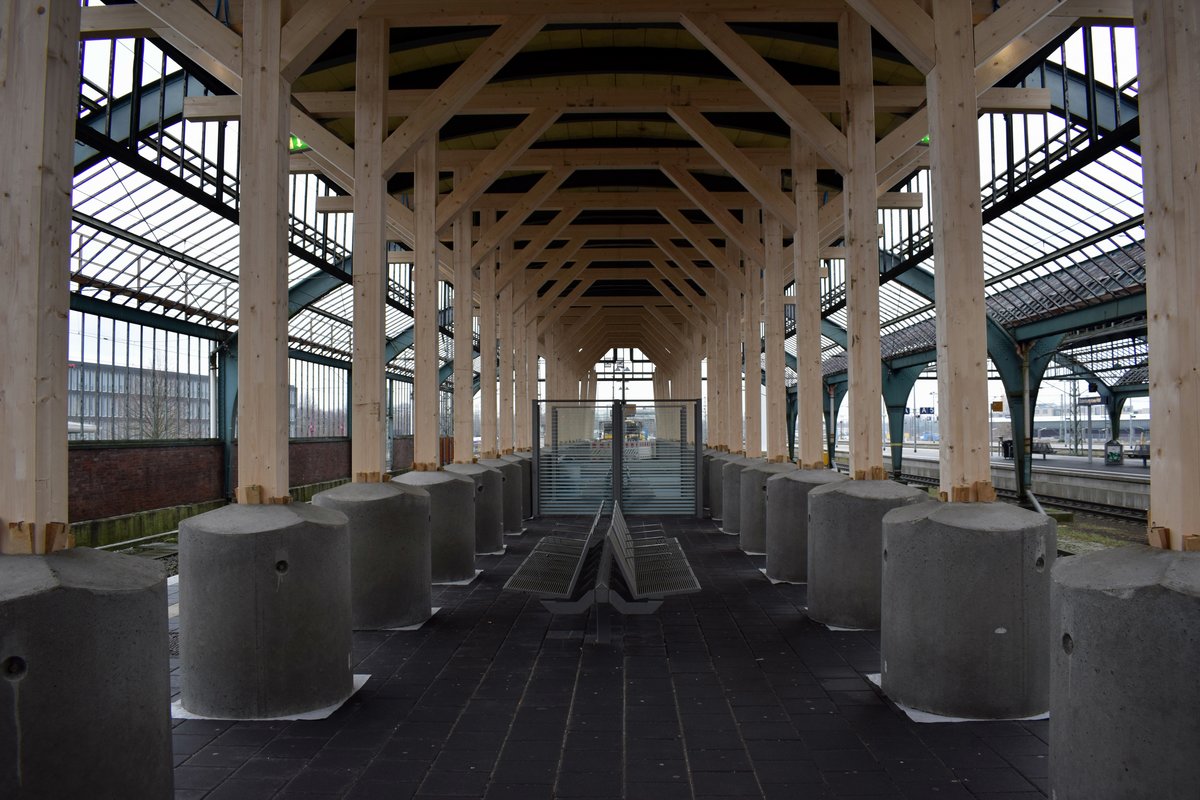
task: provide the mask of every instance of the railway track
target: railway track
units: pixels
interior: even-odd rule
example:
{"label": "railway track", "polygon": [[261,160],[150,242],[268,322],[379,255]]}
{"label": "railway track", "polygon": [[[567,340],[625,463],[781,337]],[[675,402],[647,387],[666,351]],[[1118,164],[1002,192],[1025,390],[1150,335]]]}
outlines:
{"label": "railway track", "polygon": [[178,531],[174,530],[158,534],[104,545],[95,549],[108,550],[158,560],[165,560],[178,555],[178,541],[167,541],[178,538]]}
{"label": "railway track", "polygon": [[[1082,501],[1066,498],[1037,494],[1038,501],[1045,507],[1057,508],[1143,524],[1147,521],[1146,511],[1118,506]],[[938,481],[934,478],[902,472],[899,479],[907,483],[929,486],[937,485]],[[1015,491],[997,488],[996,492],[999,497],[1015,502],[1019,499]]]}

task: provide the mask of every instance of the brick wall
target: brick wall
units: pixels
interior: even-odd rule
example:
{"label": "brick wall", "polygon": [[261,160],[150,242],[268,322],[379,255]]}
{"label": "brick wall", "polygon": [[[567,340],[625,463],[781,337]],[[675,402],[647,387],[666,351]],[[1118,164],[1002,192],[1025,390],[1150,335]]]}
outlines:
{"label": "brick wall", "polygon": [[113,445],[72,444],[69,451],[68,474],[70,520],[75,521],[95,519],[172,506],[218,499],[222,497],[222,449],[219,443],[162,444]]}
{"label": "brick wall", "polygon": [[[102,444],[72,443],[69,452],[69,513],[72,523],[222,498],[223,450],[219,442],[198,443],[106,443]],[[347,478],[350,470],[350,443],[348,439],[294,440],[289,447],[289,482],[293,487]],[[233,485],[237,485],[236,446],[234,452]]]}

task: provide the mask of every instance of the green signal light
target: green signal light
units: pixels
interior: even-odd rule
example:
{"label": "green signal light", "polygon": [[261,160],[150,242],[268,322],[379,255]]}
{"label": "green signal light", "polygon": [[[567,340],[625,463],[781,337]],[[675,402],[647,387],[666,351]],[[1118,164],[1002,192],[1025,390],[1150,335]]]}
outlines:
{"label": "green signal light", "polygon": [[930,144],[931,139],[929,134],[925,134],[920,140],[920,143],[926,145]]}

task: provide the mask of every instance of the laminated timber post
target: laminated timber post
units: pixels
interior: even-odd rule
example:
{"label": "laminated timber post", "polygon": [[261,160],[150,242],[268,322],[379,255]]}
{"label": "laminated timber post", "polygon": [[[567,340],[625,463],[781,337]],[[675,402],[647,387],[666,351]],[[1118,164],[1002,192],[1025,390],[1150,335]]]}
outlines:
{"label": "laminated timber post", "polygon": [[[787,460],[787,432],[784,335],[784,285],[783,221],[763,207],[763,238],[765,255],[764,276],[765,318],[765,357],[767,404],[766,426],[767,430],[767,462],[781,463]],[[778,168],[768,172],[773,184],[778,188],[781,176]]]}
{"label": "laminated timber post", "polygon": [[[479,346],[480,359],[479,382],[481,398],[481,457],[494,459],[499,455],[497,432],[498,415],[497,404],[497,306],[496,285],[497,253],[494,249],[482,261],[479,268],[479,296],[480,341]],[[480,234],[481,238],[489,226],[495,222],[495,211],[485,210],[481,214]]]}
{"label": "laminated timber post", "polygon": [[[511,454],[514,449],[514,391],[515,387],[513,365],[514,359],[513,334],[516,329],[513,317],[513,287],[510,281],[500,290],[498,298],[499,310],[497,344],[499,351],[499,373],[497,382],[499,390],[499,424],[498,428],[499,450],[500,454]],[[501,268],[507,265],[514,255],[510,239],[501,247]]]}
{"label": "laminated timber post", "polygon": [[871,31],[868,23],[854,11],[848,9],[839,20],[839,53],[847,170],[844,174],[844,205],[847,255],[846,260],[849,392],[851,401],[850,414],[849,468],[853,479],[884,479],[880,406],[882,389],[879,314],[878,220],[876,194],[876,131],[872,68]]}
{"label": "laminated timber post", "polygon": [[35,14],[32,3],[3,4],[9,12],[0,24],[0,97],[6,112],[0,120],[0,138],[8,152],[0,162],[0,185],[4,209],[0,216],[0,277],[3,281],[5,333],[0,339],[0,370],[5,376],[0,389],[0,428],[4,452],[0,476],[0,552],[46,552],[48,533],[61,530],[65,547],[68,516],[67,375],[68,299],[72,146],[79,67],[77,43],[80,11],[78,2],[55,0],[41,4]]}
{"label": "laminated timber post", "polygon": [[989,452],[987,373],[982,222],[978,188],[980,184],[974,41],[970,9],[956,2],[934,3],[934,37],[936,65],[927,78],[929,102],[933,233],[937,264],[935,287],[937,338],[940,445],[940,493],[943,498],[954,502],[993,501]]}
{"label": "laminated timber post", "polygon": [[243,43],[242,122],[239,127],[241,163],[240,191],[249,200],[241,205],[240,230],[239,325],[239,369],[238,414],[239,429],[237,498],[239,503],[285,502],[289,495],[288,464],[288,294],[287,277],[289,85],[280,72],[281,1],[263,0],[246,8]]}
{"label": "laminated timber post", "polygon": [[[762,457],[762,404],[761,369],[762,315],[762,265],[747,258],[745,262],[745,281],[742,328],[745,407],[745,455],[750,458]],[[757,207],[743,209],[743,224],[757,240],[761,239],[762,228]]]}
{"label": "laminated timber post", "polygon": [[1134,7],[1140,74],[1147,244],[1147,294],[1148,332],[1152,350],[1150,362],[1150,398],[1155,417],[1151,471],[1150,541],[1178,550],[1200,547],[1200,493],[1196,489],[1200,466],[1200,329],[1194,304],[1200,293],[1195,257],[1200,250],[1200,147],[1196,141],[1200,125],[1200,90],[1195,79],[1200,73],[1200,12],[1195,4],[1149,0],[1135,0]]}
{"label": "laminated timber post", "polygon": [[745,454],[744,441],[743,390],[741,340],[741,322],[743,310],[742,290],[744,286],[744,276],[740,270],[740,250],[728,241],[726,245],[728,275],[726,283],[727,295],[725,325],[728,356],[725,362],[728,396],[725,406],[725,433],[728,452]]}
{"label": "laminated timber post", "polygon": [[436,137],[429,137],[416,147],[414,159],[414,264],[413,268],[414,324],[413,437],[414,458],[413,469],[419,471],[435,471],[439,464],[439,436],[438,293],[437,289],[438,277],[436,211],[438,190],[437,145]]}
{"label": "laminated timber post", "polygon": [[819,236],[817,166],[817,156],[802,138],[792,132],[793,190],[796,208],[795,233],[793,249],[795,292],[795,331],[798,415],[796,446],[797,463],[803,469],[823,468],[822,455],[825,445],[821,410],[826,400],[822,380],[820,331],[821,313],[820,299]]}
{"label": "laminated timber post", "polygon": [[[474,431],[473,412],[473,266],[471,257],[472,243],[472,211],[466,207],[452,221],[454,290],[453,301],[454,334],[453,339],[454,364],[453,415],[453,433],[455,444],[453,459],[455,463],[472,463]],[[465,172],[455,171],[455,185],[460,184],[465,177]]]}
{"label": "laminated timber post", "polygon": [[384,362],[386,279],[386,228],[385,185],[382,166],[382,145],[387,134],[386,99],[388,74],[389,30],[384,19],[362,20],[358,26],[355,86],[355,181],[353,227],[353,284],[354,298],[353,331],[351,474],[355,482],[378,482],[385,471],[387,441]]}

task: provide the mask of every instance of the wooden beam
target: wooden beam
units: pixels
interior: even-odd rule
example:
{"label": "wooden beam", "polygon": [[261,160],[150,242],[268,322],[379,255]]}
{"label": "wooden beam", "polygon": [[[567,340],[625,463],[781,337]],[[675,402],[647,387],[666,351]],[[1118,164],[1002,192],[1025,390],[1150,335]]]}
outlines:
{"label": "wooden beam", "polygon": [[1195,308],[1200,286],[1194,259],[1200,247],[1200,153],[1194,140],[1200,121],[1200,12],[1196,4],[1154,0],[1135,1],[1141,114],[1146,223],[1148,333],[1153,354],[1149,368],[1150,399],[1155,417],[1152,451],[1150,528],[1169,528],[1169,547],[1186,550],[1185,539],[1200,532],[1200,498],[1195,479],[1200,467],[1200,377],[1196,367],[1200,346],[1200,327]]}
{"label": "wooden beam", "polygon": [[[783,221],[764,211],[763,220],[763,238],[766,255],[764,266],[765,330],[765,367],[767,375],[766,454],[769,461],[776,462],[785,460],[787,456],[787,436],[784,331],[784,290]],[[795,222],[795,208],[794,203],[787,221],[789,229]],[[780,178],[776,172],[771,178],[777,182]]]}
{"label": "wooden beam", "polygon": [[[542,0],[514,0],[508,3],[497,0],[476,0],[448,6],[435,0],[378,0],[370,13],[394,19],[397,27],[419,18],[423,24],[443,26],[478,25],[498,25],[511,14],[544,12],[550,10],[549,19],[556,23],[677,23],[679,14],[696,9],[695,0],[668,0],[649,5],[631,0],[622,0],[602,6],[583,0],[564,0],[549,6]],[[836,0],[777,0],[773,2],[758,0],[722,0],[718,6],[722,17],[749,22],[829,22],[835,20],[844,5]]]}
{"label": "wooden beam", "polygon": [[463,210],[475,202],[495,179],[508,169],[514,160],[530,147],[558,117],[559,109],[532,109],[523,122],[508,134],[496,148],[488,152],[486,156],[471,172],[470,176],[439,204],[437,223],[439,230],[443,229]]}
{"label": "wooden beam", "polygon": [[[597,110],[629,114],[661,112],[670,105],[689,106],[707,113],[760,113],[772,110],[744,85],[728,88],[694,87],[647,88],[639,87],[483,87],[457,111],[458,115],[522,115],[535,108],[562,108],[567,115]],[[540,148],[519,157],[514,166],[546,169],[557,166],[588,167],[654,165],[655,151],[693,168],[709,168],[716,162],[702,150],[671,148],[600,148],[580,150],[565,148]],[[995,87],[980,96],[981,111],[1035,112],[1049,110],[1049,90]],[[353,90],[337,91],[294,92],[295,101],[317,120],[353,117]],[[925,86],[880,85],[875,94],[877,113],[911,114],[926,104]],[[236,121],[241,107],[230,96],[212,95],[184,98],[184,116],[191,121]],[[409,117],[435,90],[393,90],[387,94],[389,117]],[[795,86],[822,113],[840,113],[840,94],[837,86]],[[475,164],[488,152],[457,148],[439,155],[447,168]],[[742,149],[761,166],[782,165],[785,148],[757,147]],[[134,6],[93,6],[82,9],[85,15],[90,11],[132,9],[154,22],[144,10]]]}
{"label": "wooden beam", "polygon": [[689,322],[698,322],[697,314],[700,312],[700,308],[690,303],[686,294],[681,297],[675,294],[672,286],[679,288],[681,293],[685,290],[679,286],[681,282],[676,278],[668,284],[666,278],[674,278],[664,263],[658,262],[660,273],[665,276],[649,280],[651,284],[658,289],[661,296]]}
{"label": "wooden beam", "polygon": [[[527,296],[521,299],[523,303],[533,302],[530,311],[535,318],[546,313],[559,297],[567,295],[564,291],[574,280],[581,279],[591,262],[589,258],[576,261],[569,269],[557,269],[542,278],[542,282],[551,280],[552,284],[543,295],[535,298],[539,280],[534,280],[527,284]],[[597,278],[589,275],[587,279],[589,287]]]}
{"label": "wooden beam", "polygon": [[565,295],[555,298],[555,302],[547,309],[546,313],[537,324],[539,332],[544,332],[567,310],[574,304],[591,285],[593,281],[585,277],[577,284],[575,288]]}
{"label": "wooden beam", "polygon": [[[263,0],[246,9],[243,48],[245,78],[242,86],[243,124],[239,126],[240,178],[242,195],[255,201],[242,204],[240,217],[239,364],[238,420],[239,424],[238,469],[239,499],[245,501],[244,487],[261,487],[264,501],[288,495],[288,404],[287,269],[288,255],[286,237],[288,225],[287,158],[289,85],[278,72],[282,16],[281,0]],[[172,4],[173,13],[191,15],[180,8],[184,4]]]}
{"label": "wooden beam", "polygon": [[743,39],[715,14],[683,13],[680,20],[684,27],[715,55],[793,129],[798,131],[831,166],[843,174],[847,168],[846,143],[843,135],[800,93]]}
{"label": "wooden beam", "polygon": [[[559,234],[567,228],[578,214],[578,209],[565,209],[560,211],[550,222],[537,228],[535,234],[532,227],[519,227],[512,236],[512,240],[528,238],[526,246],[519,251],[514,251],[508,263],[502,264],[497,286],[504,287],[509,285],[526,270],[529,265],[540,258],[551,242],[559,238]],[[581,236],[580,245],[584,241]]]}
{"label": "wooden beam", "polygon": [[236,92],[242,92],[243,60],[243,39],[231,29],[224,26],[202,7],[194,3],[171,0],[138,0],[138,4],[158,20],[157,30],[175,46]]}
{"label": "wooden beam", "polygon": [[988,401],[982,221],[979,199],[978,129],[975,99],[973,38],[970,11],[955,0],[935,0],[933,18],[938,65],[929,75],[932,171],[933,237],[939,264],[936,282],[938,379],[940,448],[940,489],[951,501],[980,499],[974,487],[981,484],[991,487],[990,445],[987,423]]}
{"label": "wooden beam", "polygon": [[[725,305],[726,340],[730,354],[725,362],[727,371],[727,384],[729,391],[724,428],[728,447],[731,452],[744,452],[743,423],[743,398],[741,323],[743,306],[742,293],[746,278],[738,271],[727,283],[727,297]],[[726,242],[727,261],[732,265],[740,264],[741,256],[737,247]]]}
{"label": "wooden beam", "polygon": [[793,192],[796,204],[795,235],[793,250],[795,291],[795,347],[798,413],[795,455],[800,468],[820,468],[824,466],[822,455],[825,445],[822,418],[824,399],[821,358],[821,290],[818,243],[818,209],[820,201],[820,191],[817,181],[817,156],[798,135],[793,134],[792,141],[794,164],[792,168]]}
{"label": "wooden beam", "polygon": [[847,4],[890,42],[919,71],[926,74],[932,69],[934,64],[932,20],[922,7],[912,0],[846,0]]}
{"label": "wooden beam", "polygon": [[[473,409],[473,266],[471,262],[472,234],[471,215],[468,208],[457,216],[453,224],[454,282],[453,307],[454,311],[453,342],[454,361],[453,420],[453,434],[455,442],[453,457],[455,464],[471,463],[473,459],[474,420]],[[455,174],[455,184],[459,182],[460,174]]]}
{"label": "wooden beam", "polygon": [[[531,300],[536,297],[541,285],[547,280],[559,280],[558,274],[566,262],[573,260],[586,241],[582,239],[572,239],[562,249],[551,251],[553,255],[540,270],[530,271],[525,275],[524,290],[514,298],[514,308],[522,308]],[[585,267],[589,262],[583,262]]]}
{"label": "wooden beam", "polygon": [[975,64],[987,61],[1007,47],[1058,8],[1064,5],[1065,0],[1010,0],[973,28],[974,51]]}
{"label": "wooden beam", "polygon": [[[498,291],[498,315],[495,320],[497,333],[498,361],[498,373],[497,384],[499,392],[498,411],[498,450],[501,455],[510,454],[514,448],[514,388],[515,390],[513,335],[514,328],[513,289],[511,283]],[[501,265],[511,258],[512,250],[511,241],[501,247]],[[488,224],[494,224],[495,220],[488,212],[482,212]]]}
{"label": "wooden beam", "polygon": [[839,23],[839,59],[845,109],[843,116],[846,125],[847,155],[851,168],[844,176],[844,205],[846,225],[847,334],[851,345],[848,352],[848,368],[850,383],[850,475],[857,479],[883,477],[882,440],[879,409],[882,391],[880,366],[878,224],[876,193],[875,134],[870,25],[853,10],[848,10]]}
{"label": "wooden beam", "polygon": [[132,5],[90,6],[81,8],[80,35],[81,40],[117,38],[154,35],[154,27],[160,23],[159,19],[140,5]]}
{"label": "wooden beam", "polygon": [[[281,48],[281,73],[289,83],[294,82],[348,27],[353,26],[362,12],[372,4],[373,0],[308,0],[284,26]],[[384,110],[382,96],[379,100],[381,114]],[[371,23],[386,27],[386,23],[380,22]]]}
{"label": "wooden beam", "polygon": [[436,209],[438,189],[437,147],[431,138],[418,146],[414,160],[414,266],[413,270],[414,340],[413,429],[414,470],[435,470],[438,466],[440,450],[439,446],[438,357],[438,318]]}
{"label": "wooden beam", "polygon": [[[745,388],[745,450],[748,457],[756,458],[762,455],[761,359],[763,286],[762,281],[762,264],[749,261],[745,264],[745,282],[743,293],[742,341],[744,354]],[[761,224],[759,210],[747,208],[743,213],[743,218],[757,237],[761,237]]]}
{"label": "wooden beam", "polygon": [[682,249],[674,245],[669,235],[659,235],[651,238],[664,252],[671,251],[673,261],[678,255],[677,265],[709,296],[716,295],[719,284],[723,283],[728,267],[724,262],[724,252],[722,247],[712,243],[708,237],[688,221],[680,212],[669,209],[663,209],[659,211],[672,225],[698,252],[714,268],[708,274],[696,266],[693,260],[685,255]]}
{"label": "wooden beam", "polygon": [[722,166],[743,184],[755,199],[774,213],[791,209],[790,201],[780,188],[765,178],[754,163],[744,156],[738,148],[698,111],[689,108],[672,106],[666,109],[675,121],[720,162]]}
{"label": "wooden beam", "polygon": [[522,195],[518,201],[512,205],[498,223],[482,237],[472,250],[472,265],[478,264],[486,254],[493,250],[504,240],[510,237],[515,229],[520,226],[532,212],[542,207],[545,201],[571,173],[572,169],[552,169],[544,174],[530,190]]}
{"label": "wooden beam", "polygon": [[[686,197],[709,217],[712,222],[716,225],[745,252],[749,252],[760,264],[763,259],[762,244],[749,235],[740,221],[736,219],[727,206],[721,204],[715,196],[701,185],[686,169],[679,166],[661,166],[661,171],[669,177]],[[664,206],[659,206],[659,212],[663,213]]]}
{"label": "wooden beam", "polygon": [[386,140],[384,150],[386,172],[393,173],[408,152],[426,137],[435,136],[437,131],[535,35],[540,31],[545,19],[539,15],[511,16],[456,69],[454,73],[411,114]]}
{"label": "wooden beam", "polygon": [[353,221],[353,368],[351,372],[352,417],[351,434],[351,476],[368,475],[381,472],[386,468],[387,424],[385,369],[383,350],[385,339],[386,280],[385,184],[382,169],[382,143],[387,131],[383,100],[388,78],[388,31],[381,19],[364,21],[358,28],[355,82],[359,107],[355,117],[355,209]]}
{"label": "wooden beam", "polygon": [[[0,190],[4,195],[0,226],[0,278],[5,288],[0,305],[6,333],[0,339],[0,371],[4,372],[0,414],[4,450],[0,458],[0,553],[45,552],[46,532],[68,521],[67,374],[70,254],[70,190],[79,76],[79,4],[74,0],[50,0],[40,3],[10,2],[0,12],[0,99],[0,140],[10,152],[0,162]],[[10,530],[22,543],[9,539]]]}

